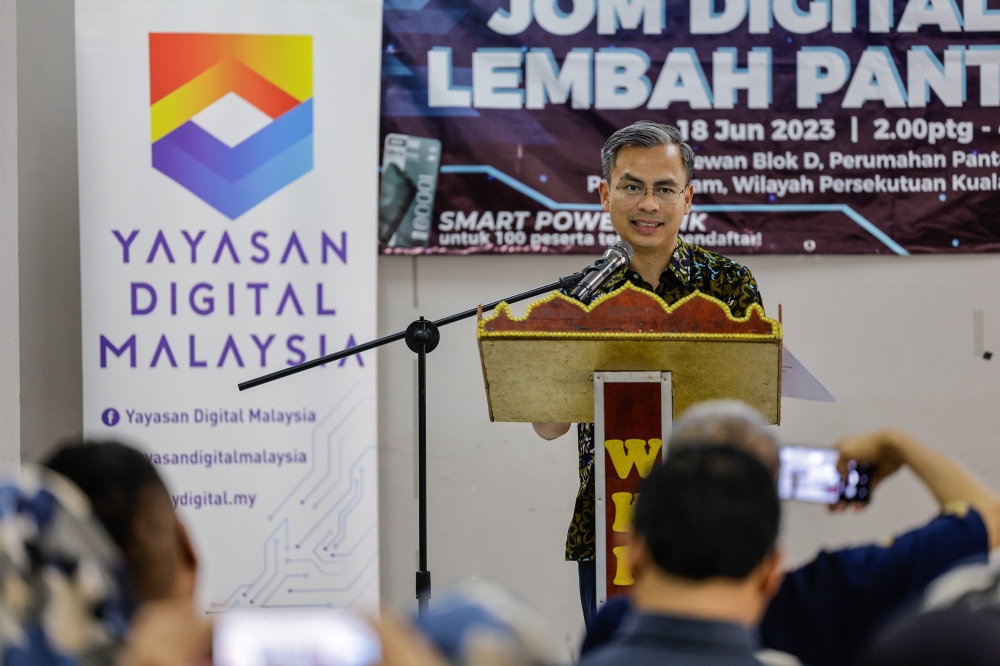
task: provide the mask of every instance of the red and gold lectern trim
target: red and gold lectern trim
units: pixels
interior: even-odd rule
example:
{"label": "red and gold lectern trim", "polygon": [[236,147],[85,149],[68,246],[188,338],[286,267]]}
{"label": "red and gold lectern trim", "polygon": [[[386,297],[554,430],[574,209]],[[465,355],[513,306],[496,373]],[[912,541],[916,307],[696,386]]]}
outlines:
{"label": "red and gold lectern trim", "polygon": [[765,316],[762,307],[752,304],[743,318],[734,317],[724,302],[700,292],[694,292],[672,305],[668,305],[654,293],[636,287],[630,283],[585,305],[558,292],[531,303],[523,317],[513,317],[506,302],[498,305],[492,315],[479,323],[479,339],[523,337],[539,339],[556,338],[591,339],[626,338],[692,340],[718,339],[739,340],[762,340],[781,339],[781,324]]}
{"label": "red and gold lectern trim", "polygon": [[675,415],[700,401],[738,397],[759,411],[772,424],[780,421],[781,323],[765,316],[760,306],[752,305],[743,318],[735,318],[723,302],[697,292],[669,306],[654,293],[627,285],[585,306],[556,292],[530,305],[523,317],[513,317],[506,304],[500,304],[489,318],[479,321],[478,341],[491,420],[514,422],[592,422],[594,418],[593,372],[672,371]]}

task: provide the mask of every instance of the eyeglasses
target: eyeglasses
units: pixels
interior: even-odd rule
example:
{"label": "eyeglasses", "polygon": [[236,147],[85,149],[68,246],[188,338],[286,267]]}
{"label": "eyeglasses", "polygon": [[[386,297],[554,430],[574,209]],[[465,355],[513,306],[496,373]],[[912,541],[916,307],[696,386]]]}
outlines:
{"label": "eyeglasses", "polygon": [[653,190],[653,195],[658,202],[665,205],[671,205],[677,202],[684,190],[666,186],[645,187],[633,182],[626,182],[615,187],[622,201],[629,204],[635,204],[643,200],[649,190]]}

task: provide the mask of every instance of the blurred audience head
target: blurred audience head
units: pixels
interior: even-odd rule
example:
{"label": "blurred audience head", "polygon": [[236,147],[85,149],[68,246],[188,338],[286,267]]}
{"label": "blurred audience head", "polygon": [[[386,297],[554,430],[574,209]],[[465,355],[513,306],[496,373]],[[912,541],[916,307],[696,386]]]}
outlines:
{"label": "blurred audience head", "polygon": [[137,594],[142,601],[188,598],[193,597],[197,562],[185,529],[176,516],[166,487],[156,470],[143,453],[126,445],[116,442],[75,441],[61,445],[44,463],[46,467],[64,476],[78,486],[89,499],[94,513],[123,552],[129,575]]}
{"label": "blurred audience head", "polygon": [[777,480],[780,464],[777,440],[760,414],[744,402],[733,400],[714,400],[698,404],[685,411],[673,428],[669,445],[670,452],[692,446],[716,445],[733,447],[756,457],[769,471],[773,478]]}
{"label": "blurred audience head", "polygon": [[1000,570],[983,563],[971,563],[954,569],[936,579],[927,589],[917,611],[901,616],[878,633],[861,662],[862,666],[976,666],[1000,663]]}
{"label": "blurred audience head", "polygon": [[655,468],[641,486],[634,513],[629,556],[635,581],[633,599],[637,607],[685,615],[713,616],[750,625],[757,624],[769,600],[781,583],[781,559],[776,547],[780,518],[780,506],[772,474],[757,458],[731,446],[689,446],[671,452],[665,463]]}
{"label": "blurred audience head", "polygon": [[491,583],[476,581],[455,586],[438,595],[428,613],[416,620],[416,626],[452,664],[467,666],[524,666],[556,663],[559,659],[547,623],[542,615],[524,601],[503,588]]}
{"label": "blurred audience head", "polygon": [[128,603],[123,592],[125,577],[118,550],[93,516],[86,498],[64,479],[41,468],[24,466],[17,482],[0,482],[0,658],[4,664],[86,664],[90,666],[111,666],[128,627]]}
{"label": "blurred audience head", "polygon": [[878,634],[862,662],[862,666],[994,666],[1000,662],[1000,615],[996,612],[975,612],[961,606],[910,615],[890,625]]}

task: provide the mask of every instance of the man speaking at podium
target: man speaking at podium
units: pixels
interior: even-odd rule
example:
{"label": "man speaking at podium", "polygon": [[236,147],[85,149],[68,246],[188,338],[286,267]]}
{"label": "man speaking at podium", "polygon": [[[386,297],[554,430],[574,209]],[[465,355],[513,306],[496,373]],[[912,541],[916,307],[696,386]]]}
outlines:
{"label": "man speaking at podium", "polygon": [[[627,283],[655,293],[670,305],[697,290],[727,303],[734,317],[743,317],[751,304],[761,302],[756,282],[747,268],[722,256],[682,241],[677,237],[684,216],[690,213],[694,190],[691,184],[695,161],[693,151],[675,127],[646,121],[639,121],[612,134],[603,147],[601,154],[604,180],[599,184],[602,209],[609,212],[615,232],[635,250],[630,265],[621,269],[596,291],[597,295],[611,292]],[[578,562],[581,600],[585,622],[596,612],[594,423],[580,423],[578,427],[579,469],[580,485],[566,544],[566,560]],[[569,423],[534,423],[533,427],[538,435],[547,440],[555,439],[569,431]]]}

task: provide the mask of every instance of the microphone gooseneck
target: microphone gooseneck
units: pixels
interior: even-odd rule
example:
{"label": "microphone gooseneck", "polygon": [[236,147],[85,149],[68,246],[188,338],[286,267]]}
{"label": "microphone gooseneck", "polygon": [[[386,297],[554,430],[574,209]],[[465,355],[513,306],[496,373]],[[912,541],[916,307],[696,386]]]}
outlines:
{"label": "microphone gooseneck", "polygon": [[589,271],[571,292],[571,296],[585,303],[589,302],[597,290],[609,281],[611,277],[623,267],[629,265],[634,253],[630,244],[624,241],[620,241],[614,245],[610,246],[599,260],[593,264]]}

